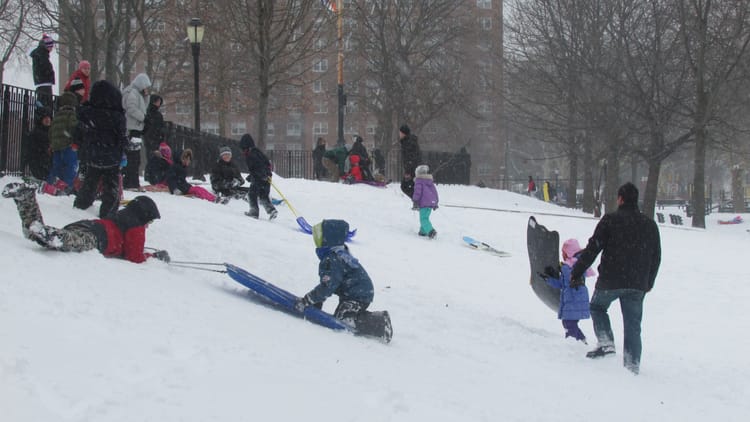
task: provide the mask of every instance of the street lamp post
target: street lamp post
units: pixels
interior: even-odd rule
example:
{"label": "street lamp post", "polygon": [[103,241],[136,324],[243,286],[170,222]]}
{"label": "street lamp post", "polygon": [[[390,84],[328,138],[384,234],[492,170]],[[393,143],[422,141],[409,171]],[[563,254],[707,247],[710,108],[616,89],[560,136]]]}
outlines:
{"label": "street lamp post", "polygon": [[[188,24],[187,30],[188,38],[191,44],[194,68],[194,137],[195,135],[194,144],[197,150],[200,148],[200,109],[199,86],[199,65],[200,45],[202,41],[204,33],[204,26],[199,18],[192,18]],[[203,157],[200,156],[200,151],[196,151],[195,164],[195,179],[205,180],[203,168],[201,164]]]}
{"label": "street lamp post", "polygon": [[336,0],[337,4],[337,45],[338,49],[337,60],[337,87],[338,107],[337,136],[338,134],[337,146],[342,146],[345,144],[344,135],[344,112],[346,104],[346,96],[344,92],[343,61],[344,62],[343,28],[343,0]]}

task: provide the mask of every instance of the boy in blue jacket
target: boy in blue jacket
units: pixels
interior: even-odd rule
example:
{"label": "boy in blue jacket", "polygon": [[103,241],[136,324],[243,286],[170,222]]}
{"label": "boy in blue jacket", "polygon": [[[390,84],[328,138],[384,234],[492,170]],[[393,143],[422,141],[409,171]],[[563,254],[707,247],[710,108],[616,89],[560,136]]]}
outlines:
{"label": "boy in blue jacket", "polygon": [[[573,266],[577,260],[577,255],[582,249],[576,239],[572,238],[564,242],[562,248],[563,261],[562,267],[558,269],[551,266],[545,267],[545,272],[542,276],[549,285],[560,290],[560,305],[558,313],[558,317],[562,322],[566,332],[565,337],[572,337],[587,344],[585,336],[578,325],[579,320],[590,318],[589,301],[589,293],[585,285],[577,287],[570,287],[570,276]],[[597,274],[589,268],[584,276],[594,276]]]}
{"label": "boy in blue jacket", "polygon": [[303,312],[307,306],[314,306],[320,309],[324,301],[333,294],[339,295],[339,303],[334,313],[334,317],[353,327],[358,334],[380,337],[386,342],[390,341],[392,334],[391,322],[387,311],[379,312],[368,312],[367,309],[375,296],[372,280],[357,259],[350,254],[345,242],[349,228],[348,222],[341,220],[324,220],[313,227],[313,236],[316,247],[316,253],[320,260],[318,272],[320,279],[319,284],[295,303],[296,311]]}

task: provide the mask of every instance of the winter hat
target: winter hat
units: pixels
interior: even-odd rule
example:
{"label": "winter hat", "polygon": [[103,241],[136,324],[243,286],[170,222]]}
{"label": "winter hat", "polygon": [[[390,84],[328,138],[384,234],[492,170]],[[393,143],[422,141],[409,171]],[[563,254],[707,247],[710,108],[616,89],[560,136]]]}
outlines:
{"label": "winter hat", "polygon": [[363,143],[363,139],[359,135],[355,135],[354,138],[354,143]]}
{"label": "winter hat", "polygon": [[404,124],[399,129],[400,132],[408,136],[409,134],[410,136],[410,129],[408,125]]}
{"label": "winter hat", "polygon": [[183,151],[181,155],[181,160],[189,159],[191,162],[193,157],[192,150],[188,148]]}
{"label": "winter hat", "polygon": [[77,79],[72,80],[70,84],[69,90],[72,92],[79,91],[77,90],[85,89],[85,85],[81,79],[75,78]]}
{"label": "winter hat", "polygon": [[43,34],[42,40],[47,48],[50,48],[54,46],[55,42],[53,38],[47,34],[45,34],[47,33]]}
{"label": "winter hat", "polygon": [[144,224],[156,219],[160,219],[160,213],[154,201],[150,197],[143,195],[136,197],[127,204],[126,209],[133,209],[140,220]]}
{"label": "winter hat", "polygon": [[324,220],[313,227],[313,240],[317,248],[326,247],[332,247],[344,245],[348,234],[349,224],[343,220]]}
{"label": "winter hat", "polygon": [[75,94],[70,91],[65,91],[58,99],[58,106],[62,108],[62,107],[66,107],[75,108],[78,104],[78,100]]}
{"label": "winter hat", "polygon": [[[563,243],[562,249],[564,256],[568,257],[564,259],[564,263],[572,268],[576,262],[578,258],[576,256],[582,249],[578,241],[574,238],[570,238]],[[595,276],[596,272],[590,268],[585,271],[585,276],[590,277]]]}
{"label": "winter hat", "polygon": [[429,174],[429,166],[427,165],[420,165],[416,167],[415,172],[416,175],[424,175]]}
{"label": "winter hat", "polygon": [[230,148],[226,146],[222,146],[219,150],[219,153],[220,159],[223,155],[228,154],[231,158],[232,152]]}
{"label": "winter hat", "polygon": [[89,61],[85,60],[81,60],[79,63],[78,68],[78,70],[81,70],[85,68],[91,68],[91,65]]}
{"label": "winter hat", "polygon": [[356,166],[354,165],[359,165],[361,159],[359,155],[355,154],[351,155],[350,154],[349,160],[351,164],[351,165]]}
{"label": "winter hat", "polygon": [[171,159],[172,153],[170,146],[167,143],[163,142],[159,144],[159,151],[164,159]]}
{"label": "winter hat", "polygon": [[240,147],[244,150],[250,149],[255,147],[255,143],[254,140],[250,134],[244,134],[241,139],[240,142]]}
{"label": "winter hat", "polygon": [[624,204],[637,205],[639,193],[637,187],[633,184],[631,182],[627,182],[621,186],[618,190],[618,196],[622,197]]}

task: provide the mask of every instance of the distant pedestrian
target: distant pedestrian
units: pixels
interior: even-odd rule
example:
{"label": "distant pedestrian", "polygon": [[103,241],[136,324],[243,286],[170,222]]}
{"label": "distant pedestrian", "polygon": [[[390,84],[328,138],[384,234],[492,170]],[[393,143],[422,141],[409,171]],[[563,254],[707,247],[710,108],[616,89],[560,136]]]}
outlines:
{"label": "distant pedestrian", "polygon": [[328,175],[322,161],[324,155],[326,151],[326,142],[324,138],[318,137],[316,145],[312,152],[313,162],[313,176],[315,180],[322,180]]}
{"label": "distant pedestrian", "polygon": [[143,136],[145,152],[149,153],[158,150],[160,144],[167,141],[166,136],[166,128],[163,115],[159,108],[163,105],[163,97],[152,93],[150,96],[144,123]]}
{"label": "distant pedestrian", "polygon": [[29,135],[25,151],[25,163],[28,167],[32,177],[40,183],[46,180],[49,174],[51,167],[51,156],[50,147],[49,130],[52,120],[52,111],[47,107],[36,109],[35,116],[35,122],[33,130]]}
{"label": "distant pedestrian", "polygon": [[359,166],[361,170],[363,180],[369,181],[373,181],[373,176],[371,170],[371,160],[367,150],[364,144],[363,139],[360,135],[355,135],[353,144],[349,152],[350,157],[354,155],[359,156]]}
{"label": "distant pedestrian", "polygon": [[403,177],[401,183],[401,191],[411,198],[414,192],[414,186],[415,170],[421,161],[421,153],[418,141],[417,136],[412,134],[409,126],[404,124],[399,128],[399,140],[401,147],[401,155],[403,167]]}
{"label": "distant pedestrian", "polygon": [[571,273],[571,287],[584,285],[583,274],[601,252],[599,274],[590,304],[590,309],[598,346],[586,355],[590,358],[598,358],[614,354],[615,350],[614,338],[608,313],[608,308],[613,301],[619,299],[624,329],[624,344],[623,363],[626,368],[636,374],[639,372],[642,349],[641,336],[641,326],[644,296],[653,288],[661,259],[660,235],[657,224],[650,218],[640,212],[638,205],[638,189],[629,181],[619,188],[617,197],[618,209],[603,216],[599,222],[585,249],[580,253]]}
{"label": "distant pedestrian", "polygon": [[59,178],[65,185],[58,185],[58,189],[63,189],[67,195],[74,192],[74,181],[78,174],[78,157],[77,153],[79,140],[75,139],[78,120],[76,116],[77,98],[72,92],[66,91],[58,98],[59,108],[51,125],[49,133],[52,156],[52,168],[45,182],[50,185],[55,185]]}
{"label": "distant pedestrian", "polygon": [[55,42],[53,38],[45,33],[36,48],[29,54],[32,58],[32,66],[33,78],[36,90],[37,107],[46,107],[53,108],[53,97],[52,88],[55,83],[55,72],[50,58],[50,54],[54,48]]}
{"label": "distant pedestrian", "polygon": [[278,212],[271,202],[269,197],[272,177],[271,163],[264,153],[255,146],[254,140],[250,134],[244,134],[240,141],[240,146],[246,161],[249,173],[246,180],[250,182],[250,186],[248,194],[249,211],[245,213],[248,216],[257,219],[259,218],[259,201],[269,215],[269,219],[277,218]]}
{"label": "distant pedestrian", "polygon": [[345,164],[348,151],[345,145],[338,145],[326,151],[323,156],[322,162],[328,173],[330,181],[336,183],[340,182],[340,177],[345,174]]}
{"label": "distant pedestrian", "polygon": [[151,85],[149,77],[144,73],[140,73],[134,79],[123,91],[123,103],[122,105],[125,110],[127,119],[127,127],[129,140],[126,154],[127,158],[127,165],[124,170],[123,179],[123,188],[128,189],[140,189],[139,173],[141,158],[141,150],[143,143],[143,131],[146,118],[147,108],[146,96]]}
{"label": "distant pedestrian", "polygon": [[533,196],[537,189],[536,188],[536,184],[531,175],[529,175],[528,180],[527,193],[529,196]]}

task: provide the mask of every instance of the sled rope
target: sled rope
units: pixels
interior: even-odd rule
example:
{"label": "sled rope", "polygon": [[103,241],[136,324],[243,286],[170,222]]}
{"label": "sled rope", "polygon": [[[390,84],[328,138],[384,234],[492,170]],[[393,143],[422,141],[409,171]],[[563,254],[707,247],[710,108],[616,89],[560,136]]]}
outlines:
{"label": "sled rope", "polygon": [[[179,263],[175,263],[174,261],[169,263],[170,266],[178,267],[183,268],[192,269],[211,272],[223,273],[227,273],[227,270],[220,270],[208,268],[205,268],[194,265],[190,265]],[[212,265],[216,265],[214,264],[209,264]]]}

